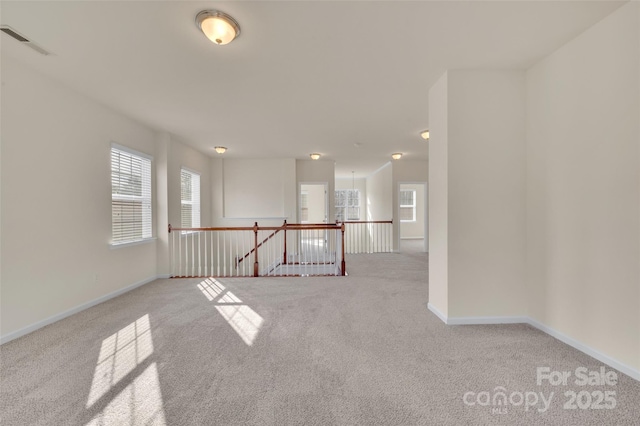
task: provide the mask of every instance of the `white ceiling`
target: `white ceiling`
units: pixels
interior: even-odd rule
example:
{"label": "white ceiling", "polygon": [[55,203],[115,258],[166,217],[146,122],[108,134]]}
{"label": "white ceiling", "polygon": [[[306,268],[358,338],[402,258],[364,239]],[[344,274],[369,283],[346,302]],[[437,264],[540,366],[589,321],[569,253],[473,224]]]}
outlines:
{"label": "white ceiling", "polygon": [[[213,147],[220,144],[230,148],[225,156],[237,158],[280,157],[307,159],[310,152],[323,153],[323,159],[335,160],[337,177],[364,177],[388,161],[392,152],[405,152],[405,159],[427,159],[427,144],[417,134],[428,126],[428,88],[449,68],[508,68],[525,69],[625,3],[612,1],[468,1],[430,1],[396,2],[391,1],[249,2],[136,1],[113,2],[83,1],[1,1],[1,20],[54,54],[44,57],[3,34],[1,38],[2,55],[9,55],[79,91],[155,129],[171,132],[187,144],[213,157]],[[217,8],[233,16],[241,24],[241,37],[225,47],[213,45],[195,26],[194,17],[202,9]]]}

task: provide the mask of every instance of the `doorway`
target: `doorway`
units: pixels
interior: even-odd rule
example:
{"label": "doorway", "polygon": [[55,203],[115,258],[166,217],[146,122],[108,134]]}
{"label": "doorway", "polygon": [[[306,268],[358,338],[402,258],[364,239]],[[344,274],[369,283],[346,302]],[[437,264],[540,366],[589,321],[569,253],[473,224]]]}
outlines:
{"label": "doorway", "polygon": [[299,204],[299,223],[326,223],[328,218],[327,187],[327,183],[300,183]]}
{"label": "doorway", "polygon": [[[299,193],[299,223],[314,224],[327,223],[328,219],[328,183],[301,183]],[[328,235],[326,230],[310,230],[300,232],[300,238],[299,243],[301,259],[313,258],[315,254],[317,259],[320,253],[324,253],[327,248],[327,239]]]}

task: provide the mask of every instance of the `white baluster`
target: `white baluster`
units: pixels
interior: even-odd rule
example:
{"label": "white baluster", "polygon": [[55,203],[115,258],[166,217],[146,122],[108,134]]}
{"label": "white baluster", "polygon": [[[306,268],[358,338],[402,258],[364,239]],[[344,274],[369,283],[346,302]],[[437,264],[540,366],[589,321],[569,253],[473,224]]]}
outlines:
{"label": "white baluster", "polygon": [[175,258],[174,260],[175,252],[175,232],[176,231],[172,232],[170,238],[171,238],[170,249],[170,276],[175,276]]}
{"label": "white baluster", "polygon": [[221,272],[220,267],[220,235],[221,231],[216,231],[217,247],[216,258],[217,274],[215,274],[219,277]]}
{"label": "white baluster", "polygon": [[[231,236],[229,235],[229,231],[224,231],[223,260],[223,275],[226,277],[231,275],[227,270],[227,258],[232,255],[230,253],[232,244],[231,240]],[[226,255],[229,254],[229,256]]]}
{"label": "white baluster", "polygon": [[178,240],[178,276],[182,276],[182,236],[181,231],[178,231],[179,234],[177,238]]}

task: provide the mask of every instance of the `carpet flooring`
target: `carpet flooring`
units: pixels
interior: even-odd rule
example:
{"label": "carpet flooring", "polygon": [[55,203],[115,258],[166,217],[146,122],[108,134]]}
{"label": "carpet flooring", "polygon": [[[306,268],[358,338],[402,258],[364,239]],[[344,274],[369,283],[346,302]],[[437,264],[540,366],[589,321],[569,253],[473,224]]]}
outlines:
{"label": "carpet flooring", "polygon": [[[640,425],[640,383],[618,372],[616,383],[581,386],[574,384],[576,368],[599,372],[603,364],[527,325],[447,326],[428,310],[427,259],[426,253],[348,255],[348,277],[199,279],[159,280],[39,330],[0,347],[0,425],[20,425]],[[573,372],[567,385],[535,382],[537,367]],[[571,404],[571,392],[576,393],[575,409],[563,407]]]}

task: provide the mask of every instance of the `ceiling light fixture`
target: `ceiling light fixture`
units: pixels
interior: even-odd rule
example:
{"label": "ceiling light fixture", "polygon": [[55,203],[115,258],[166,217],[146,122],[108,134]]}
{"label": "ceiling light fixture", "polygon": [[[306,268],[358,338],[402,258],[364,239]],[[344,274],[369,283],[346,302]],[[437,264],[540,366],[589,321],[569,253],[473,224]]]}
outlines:
{"label": "ceiling light fixture", "polygon": [[400,153],[395,153],[391,155],[394,160],[399,160],[402,156],[404,154]]}
{"label": "ceiling light fixture", "polygon": [[226,152],[227,148],[222,146],[217,146],[213,149],[219,154],[222,154]]}
{"label": "ceiling light fixture", "polygon": [[313,153],[311,155],[310,153],[310,157],[313,159],[311,160],[318,160],[320,158],[320,154],[318,153]]}
{"label": "ceiling light fixture", "polygon": [[421,132],[420,131],[420,135],[424,140],[428,140],[429,138],[429,130],[425,130]]}
{"label": "ceiling light fixture", "polygon": [[196,24],[201,31],[213,42],[218,45],[226,45],[240,35],[240,28],[237,22],[229,15],[223,12],[215,10],[203,10],[196,15]]}

